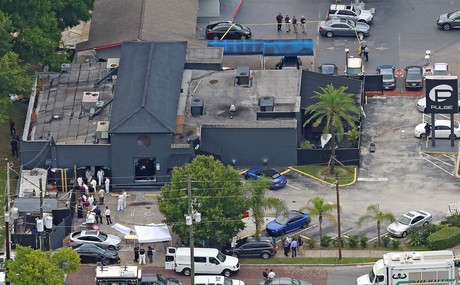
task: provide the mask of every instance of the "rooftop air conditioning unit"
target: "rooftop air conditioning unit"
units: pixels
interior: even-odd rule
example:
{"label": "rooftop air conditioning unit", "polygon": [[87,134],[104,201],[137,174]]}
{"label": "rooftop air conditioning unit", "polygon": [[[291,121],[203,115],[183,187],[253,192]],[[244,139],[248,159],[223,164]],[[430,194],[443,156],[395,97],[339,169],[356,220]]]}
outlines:
{"label": "rooftop air conditioning unit", "polygon": [[82,109],[85,111],[90,111],[92,107],[93,108],[97,108],[97,102],[100,101],[100,96],[99,92],[85,92],[83,93],[82,104]]}
{"label": "rooftop air conditioning unit", "polygon": [[108,131],[109,129],[109,122],[107,121],[99,121],[97,122],[96,133],[96,139],[108,139],[109,137]]}
{"label": "rooftop air conditioning unit", "polygon": [[191,112],[192,116],[200,116],[204,114],[204,101],[201,99],[193,99],[191,103]]}
{"label": "rooftop air conditioning unit", "polygon": [[61,72],[64,73],[69,73],[71,69],[71,65],[67,63],[63,63],[62,65],[61,63]]}
{"label": "rooftop air conditioning unit", "polygon": [[260,98],[259,103],[261,112],[273,112],[274,110],[274,98],[269,96],[265,96],[265,97]]}
{"label": "rooftop air conditioning unit", "polygon": [[249,66],[239,66],[237,67],[236,78],[236,84],[239,85],[249,85],[250,81],[250,70]]}
{"label": "rooftop air conditioning unit", "polygon": [[118,67],[119,66],[120,58],[108,58],[107,61],[107,69],[110,71]]}

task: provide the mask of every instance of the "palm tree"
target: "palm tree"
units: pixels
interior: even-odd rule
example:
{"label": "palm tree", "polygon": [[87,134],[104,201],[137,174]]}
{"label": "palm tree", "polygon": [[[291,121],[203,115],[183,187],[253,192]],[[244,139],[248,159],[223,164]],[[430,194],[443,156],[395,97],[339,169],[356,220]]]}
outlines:
{"label": "palm tree", "polygon": [[254,219],[256,229],[255,230],[255,236],[258,237],[260,233],[260,228],[264,221],[265,214],[263,210],[272,209],[276,209],[277,215],[287,210],[287,207],[284,201],[278,198],[266,197],[265,196],[266,191],[268,191],[270,185],[268,180],[264,179],[254,180],[246,181],[245,186],[246,191],[244,195],[246,199],[247,203],[247,208],[252,210],[252,214]]}
{"label": "palm tree", "polygon": [[344,93],[349,87],[343,86],[336,89],[331,83],[325,87],[320,87],[321,92],[315,91],[315,95],[311,98],[316,98],[320,100],[316,103],[307,107],[305,111],[305,115],[311,114],[310,118],[305,121],[304,126],[308,124],[309,122],[314,121],[313,126],[317,128],[320,124],[325,123],[323,134],[331,134],[331,164],[330,173],[334,174],[335,158],[336,135],[340,140],[345,131],[343,121],[347,122],[352,128],[356,128],[356,123],[359,119],[360,109],[353,98],[353,94]]}
{"label": "palm tree", "polygon": [[369,220],[373,220],[377,221],[378,240],[378,244],[380,247],[380,238],[381,234],[380,227],[382,222],[387,221],[391,223],[395,221],[396,221],[395,216],[390,212],[384,212],[380,211],[379,206],[378,204],[374,204],[367,207],[367,214],[366,214],[359,218],[358,222],[358,226],[361,226],[363,222]]}
{"label": "palm tree", "polygon": [[322,236],[322,226],[323,218],[325,218],[333,222],[334,223],[336,223],[336,219],[334,215],[331,213],[333,209],[337,209],[337,205],[333,203],[327,203],[323,198],[319,197],[314,197],[308,201],[308,205],[304,207],[301,208],[300,211],[304,210],[308,210],[311,217],[312,216],[318,216],[319,222],[319,224],[320,240]]}

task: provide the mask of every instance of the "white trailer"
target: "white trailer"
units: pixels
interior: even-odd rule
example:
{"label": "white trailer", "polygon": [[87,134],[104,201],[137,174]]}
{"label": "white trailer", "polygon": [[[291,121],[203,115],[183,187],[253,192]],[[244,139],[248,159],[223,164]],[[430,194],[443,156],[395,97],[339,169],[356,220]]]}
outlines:
{"label": "white trailer", "polygon": [[460,261],[455,258],[454,252],[450,250],[445,250],[441,251],[402,252],[391,252],[384,254],[383,259],[378,260],[374,265],[370,273],[357,278],[357,285],[393,285],[416,284],[427,284],[452,285],[456,285],[457,267]]}

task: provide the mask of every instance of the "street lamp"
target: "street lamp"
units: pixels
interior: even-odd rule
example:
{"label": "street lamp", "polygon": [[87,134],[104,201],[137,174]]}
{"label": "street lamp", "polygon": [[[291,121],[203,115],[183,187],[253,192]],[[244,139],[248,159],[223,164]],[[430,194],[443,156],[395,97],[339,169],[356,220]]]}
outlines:
{"label": "street lamp", "polygon": [[346,59],[345,62],[345,73],[347,76],[348,78],[348,62],[349,48],[345,48],[344,52],[345,51],[346,58],[344,59]]}
{"label": "street lamp", "polygon": [[185,216],[186,220],[186,225],[189,226],[190,232],[190,258],[191,270],[190,274],[191,280],[191,285],[195,285],[194,277],[195,277],[194,253],[194,232],[193,223],[194,221],[198,223],[201,222],[201,215],[198,211],[194,210],[194,202],[192,198],[191,187],[191,178],[189,174],[188,177],[188,187],[187,185],[188,190],[189,210],[188,215]]}

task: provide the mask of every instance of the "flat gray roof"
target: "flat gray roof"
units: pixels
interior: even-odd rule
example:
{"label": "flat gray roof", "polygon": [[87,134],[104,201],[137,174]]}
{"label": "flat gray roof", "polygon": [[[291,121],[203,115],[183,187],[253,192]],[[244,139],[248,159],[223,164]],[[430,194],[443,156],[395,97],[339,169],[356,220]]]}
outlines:
{"label": "flat gray roof", "polygon": [[[37,106],[35,113],[37,116],[36,121],[32,123],[31,137],[30,140],[45,140],[53,138],[56,143],[67,144],[93,144],[95,140],[96,129],[98,125],[98,121],[109,121],[112,107],[110,102],[113,97],[112,90],[113,82],[106,80],[95,88],[94,83],[105,76],[108,72],[106,61],[101,63],[83,64],[72,64],[70,70],[55,77],[51,77],[49,82],[45,84],[43,89],[40,93]],[[91,108],[97,109],[97,101],[104,102],[105,106],[101,110],[93,119],[90,119],[90,112]]]}
{"label": "flat gray roof", "polygon": [[[257,119],[257,113],[261,111],[260,100],[265,97],[272,97],[274,102],[274,112],[289,113],[295,113],[300,111],[300,95],[301,71],[297,70],[250,70],[251,86],[240,86],[235,84],[237,70],[211,71],[190,70],[184,72],[184,78],[188,78],[188,92],[182,97],[178,114],[184,117],[183,133],[187,136],[200,135],[200,127],[239,128],[295,128],[298,122],[293,118]],[[202,100],[204,107],[204,114],[200,116],[191,116],[191,105],[194,99]],[[231,104],[237,109],[232,113],[230,109]]]}

